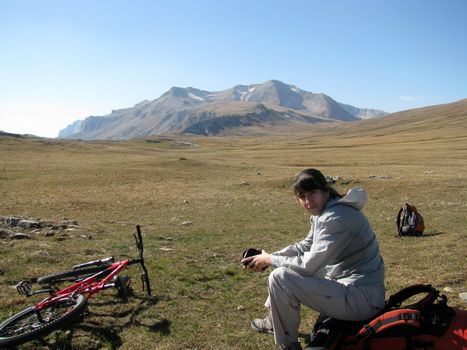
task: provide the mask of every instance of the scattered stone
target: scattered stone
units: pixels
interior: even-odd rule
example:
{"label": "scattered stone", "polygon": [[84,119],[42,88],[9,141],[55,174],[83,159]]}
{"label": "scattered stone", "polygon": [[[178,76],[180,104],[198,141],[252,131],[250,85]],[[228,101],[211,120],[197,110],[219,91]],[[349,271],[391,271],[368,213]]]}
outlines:
{"label": "scattered stone", "polygon": [[181,226],[189,226],[193,224],[193,222],[188,220],[187,221],[183,221],[181,224]]}
{"label": "scattered stone", "polygon": [[383,175],[371,175],[369,176],[368,177],[368,178],[373,179],[378,179],[382,180],[386,179],[390,179],[392,178],[391,176]]}
{"label": "scattered stone", "polygon": [[455,291],[450,287],[445,287],[444,286],[443,291],[448,293],[452,293]]}
{"label": "scattered stone", "polygon": [[185,204],[189,204],[190,203],[189,200],[184,200],[183,203]]}
{"label": "scattered stone", "polygon": [[63,218],[62,223],[61,221],[61,226],[64,226],[69,227],[71,225],[78,226],[78,222],[75,220],[68,220],[67,218]]}
{"label": "scattered stone", "polygon": [[329,176],[325,176],[328,183],[333,184],[334,184],[337,182],[338,182],[343,185],[346,185],[352,182],[352,180],[343,178],[339,175],[333,177]]}
{"label": "scattered stone", "polygon": [[171,241],[175,241],[175,238],[171,237],[158,236],[154,237],[159,240]]}
{"label": "scattered stone", "polygon": [[47,251],[43,250],[39,251],[38,251],[34,253],[34,255],[42,257],[48,257],[52,255]]}
{"label": "scattered stone", "polygon": [[22,219],[15,217],[6,217],[5,220],[5,224],[6,224],[12,227],[16,227],[17,225],[17,223]]}
{"label": "scattered stone", "polygon": [[166,252],[173,251],[173,249],[172,248],[164,247],[160,247],[159,250],[164,251],[168,251]]}
{"label": "scattered stone", "polygon": [[38,220],[28,219],[21,219],[21,220],[17,222],[17,227],[19,227],[25,229],[33,229],[40,228],[41,226],[40,222]]}
{"label": "scattered stone", "polygon": [[[35,234],[41,234],[46,237],[54,236],[55,232],[69,231],[81,229],[76,220],[69,220],[64,218],[60,224],[36,218],[29,218],[9,216],[0,216],[0,238],[23,239],[31,238]],[[8,229],[10,227],[14,227],[14,232]]]}
{"label": "scattered stone", "polygon": [[239,185],[244,186],[245,185],[249,185],[249,183],[245,181],[241,181],[239,184]]}
{"label": "scattered stone", "polygon": [[237,310],[240,311],[244,311],[245,309],[245,307],[241,305],[239,305],[238,307],[237,305]]}
{"label": "scattered stone", "polygon": [[55,231],[49,230],[45,233],[45,237],[51,237],[55,235],[57,233],[53,232]]}
{"label": "scattered stone", "polygon": [[12,239],[18,239],[16,240],[25,239],[29,239],[32,237],[28,234],[22,233],[15,233],[9,237]]}
{"label": "scattered stone", "polygon": [[53,228],[57,229],[60,227],[57,224],[49,221],[44,220],[40,220],[41,224],[42,227]]}
{"label": "scattered stone", "polygon": [[467,302],[467,292],[463,292],[459,294],[459,297],[462,301]]}
{"label": "scattered stone", "polygon": [[0,228],[0,238],[8,238],[14,233],[11,231],[6,229]]}
{"label": "scattered stone", "polygon": [[63,241],[69,238],[70,236],[68,234],[64,233],[62,234],[58,237],[56,238],[58,242],[59,241]]}

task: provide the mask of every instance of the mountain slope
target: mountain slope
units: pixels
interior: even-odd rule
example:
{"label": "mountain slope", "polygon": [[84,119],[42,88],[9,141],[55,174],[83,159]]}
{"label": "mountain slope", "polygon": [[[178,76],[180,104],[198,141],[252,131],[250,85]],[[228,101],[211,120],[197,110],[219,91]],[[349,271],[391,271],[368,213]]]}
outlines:
{"label": "mountain slope", "polygon": [[362,136],[365,135],[391,135],[407,136],[414,134],[421,135],[426,134],[435,137],[442,134],[445,135],[456,136],[467,135],[467,98],[456,102],[413,109],[390,114],[381,119],[363,120],[351,125],[346,130],[340,128],[342,134],[348,134],[357,133]]}
{"label": "mountain slope", "polygon": [[262,84],[240,85],[220,92],[210,92],[190,87],[186,88],[173,87],[159,98],[152,101],[144,101],[132,107],[113,111],[108,116],[91,116],[82,121],[77,121],[60,131],[59,138],[104,139],[113,139],[118,140],[177,132],[192,133],[202,135],[216,135],[230,129],[256,125],[264,126],[282,124],[305,124],[339,120],[344,121],[354,121],[366,117],[375,117],[385,115],[383,111],[359,108],[339,103],[325,94],[314,94],[276,80],[271,80]]}
{"label": "mountain slope", "polygon": [[317,136],[328,137],[332,139],[339,138],[345,138],[349,139],[366,137],[381,141],[383,139],[392,141],[389,142],[406,142],[411,140],[420,139],[434,140],[441,138],[450,139],[463,138],[467,137],[467,98],[456,102],[446,104],[430,106],[408,110],[386,115],[381,118],[366,120],[362,120],[351,123],[322,123],[311,128],[305,126],[297,127],[292,125],[286,128],[279,130],[268,129],[268,133],[272,135],[283,135],[292,134],[298,136],[312,137]]}

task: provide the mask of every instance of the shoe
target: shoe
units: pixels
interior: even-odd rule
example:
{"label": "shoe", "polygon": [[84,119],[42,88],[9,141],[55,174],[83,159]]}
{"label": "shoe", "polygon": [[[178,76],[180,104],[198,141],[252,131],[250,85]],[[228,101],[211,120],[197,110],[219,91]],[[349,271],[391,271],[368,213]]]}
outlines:
{"label": "shoe", "polygon": [[279,344],[279,349],[284,350],[302,350],[302,348],[299,342],[295,342],[287,345]]}
{"label": "shoe", "polygon": [[251,323],[251,328],[256,331],[261,333],[265,333],[274,334],[273,329],[272,320],[270,314],[269,314],[263,319],[254,319]]}

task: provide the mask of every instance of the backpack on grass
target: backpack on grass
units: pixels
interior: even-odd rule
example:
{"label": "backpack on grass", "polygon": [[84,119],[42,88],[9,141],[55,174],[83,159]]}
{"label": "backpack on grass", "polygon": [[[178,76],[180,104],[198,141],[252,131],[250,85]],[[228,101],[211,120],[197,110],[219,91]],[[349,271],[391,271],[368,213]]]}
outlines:
{"label": "backpack on grass", "polygon": [[[305,350],[315,349],[332,350],[427,350],[467,350],[467,310],[453,309],[447,305],[447,298],[430,285],[421,284],[407,287],[390,297],[386,302],[384,309],[377,315],[370,320],[353,322],[334,319],[323,315],[319,316],[312,333],[310,343]],[[403,307],[402,303],[410,298],[422,293],[426,295],[421,300]]]}
{"label": "backpack on grass", "polygon": [[421,214],[417,210],[415,206],[406,203],[399,211],[396,217],[396,223],[399,237],[405,235],[412,236],[418,236],[422,235],[425,227],[423,218]]}

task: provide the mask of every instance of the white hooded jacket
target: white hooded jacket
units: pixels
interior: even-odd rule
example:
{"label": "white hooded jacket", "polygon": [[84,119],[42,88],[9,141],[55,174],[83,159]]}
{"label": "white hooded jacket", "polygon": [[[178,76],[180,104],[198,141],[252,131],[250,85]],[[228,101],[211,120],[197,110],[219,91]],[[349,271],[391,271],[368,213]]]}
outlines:
{"label": "white hooded jacket", "polygon": [[350,189],[343,198],[330,199],[326,204],[321,215],[310,217],[311,227],[310,231],[305,239],[272,254],[271,258],[273,268],[283,266],[291,269],[303,275],[312,276],[335,280],[345,285],[352,284],[357,285],[384,284],[384,263],[379,251],[378,243],[374,233],[367,219],[360,210],[364,207],[367,199],[364,189]]}

